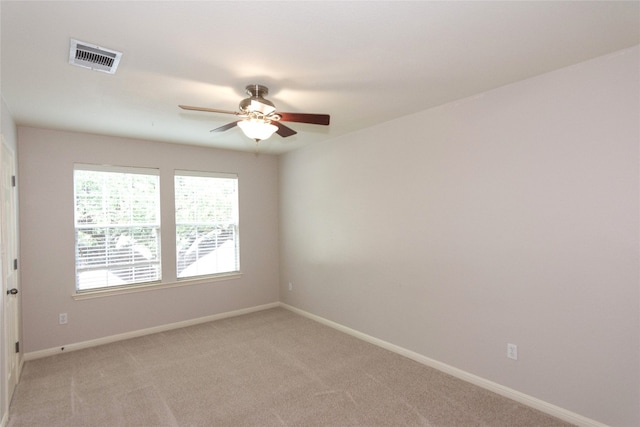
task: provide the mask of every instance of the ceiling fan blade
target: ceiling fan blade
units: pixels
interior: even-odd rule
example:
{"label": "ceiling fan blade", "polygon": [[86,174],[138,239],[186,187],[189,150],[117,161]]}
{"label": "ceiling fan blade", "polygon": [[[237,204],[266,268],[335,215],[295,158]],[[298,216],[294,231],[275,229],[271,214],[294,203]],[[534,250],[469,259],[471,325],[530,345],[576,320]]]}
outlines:
{"label": "ceiling fan blade", "polygon": [[284,138],[285,137],[291,136],[297,134],[297,132],[281,123],[274,121],[270,123],[278,127],[278,129],[276,132],[278,135]]}
{"label": "ceiling fan blade", "polygon": [[281,116],[281,121],[286,121],[304,123],[314,124],[319,125],[329,125],[330,121],[330,116],[327,114],[314,114],[296,113],[278,112],[277,114]]}
{"label": "ceiling fan blade", "polygon": [[240,115],[240,113],[238,112],[226,110],[217,109],[201,107],[188,106],[184,105],[179,105],[180,108],[187,110],[200,111],[218,113],[229,114]]}
{"label": "ceiling fan blade", "polygon": [[240,120],[233,122],[227,124],[211,130],[210,132],[222,132],[230,129],[236,126],[239,121],[240,123]]}

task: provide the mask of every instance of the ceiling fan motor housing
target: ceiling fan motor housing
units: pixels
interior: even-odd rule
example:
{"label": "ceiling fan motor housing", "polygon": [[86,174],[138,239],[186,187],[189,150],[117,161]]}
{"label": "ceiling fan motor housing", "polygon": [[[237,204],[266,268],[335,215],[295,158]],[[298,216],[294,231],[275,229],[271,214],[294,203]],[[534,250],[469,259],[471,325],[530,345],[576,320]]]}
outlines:
{"label": "ceiling fan motor housing", "polygon": [[239,105],[240,111],[259,113],[265,115],[265,116],[275,111],[275,105],[270,101],[263,97],[268,94],[268,88],[262,85],[254,84],[246,86],[246,92],[250,97],[242,100]]}

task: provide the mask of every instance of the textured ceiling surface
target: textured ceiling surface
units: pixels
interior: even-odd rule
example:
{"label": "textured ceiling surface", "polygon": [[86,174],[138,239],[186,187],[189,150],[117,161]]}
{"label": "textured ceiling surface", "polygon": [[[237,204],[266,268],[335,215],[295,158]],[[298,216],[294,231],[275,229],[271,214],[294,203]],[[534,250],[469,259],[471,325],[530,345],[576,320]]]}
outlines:
{"label": "textured ceiling surface", "polygon": [[[237,127],[221,134],[208,131],[236,119],[230,115],[179,110],[178,103],[235,111],[247,85],[257,83],[270,87],[269,100],[281,111],[331,114],[331,126],[286,123],[299,134],[284,139],[276,135],[260,144],[262,151],[275,154],[322,141],[579,62],[640,44],[640,2],[580,1],[558,2],[442,2],[432,1],[322,2],[114,1],[0,1],[1,68],[0,91],[16,124],[196,145],[253,151],[256,143],[245,137]],[[69,65],[69,47],[71,38],[124,53],[115,75]]]}

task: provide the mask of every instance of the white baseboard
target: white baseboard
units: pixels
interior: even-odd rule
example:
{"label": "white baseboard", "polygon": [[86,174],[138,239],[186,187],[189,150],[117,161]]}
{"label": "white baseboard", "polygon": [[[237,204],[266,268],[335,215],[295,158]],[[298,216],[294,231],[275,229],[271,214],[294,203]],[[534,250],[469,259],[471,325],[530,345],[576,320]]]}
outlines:
{"label": "white baseboard", "polygon": [[[101,338],[33,352],[25,353],[23,361],[33,360],[66,352],[73,351],[166,331],[264,310],[277,307],[281,307],[335,329],[433,368],[528,406],[575,425],[583,427],[607,427],[606,425],[578,414],[470,373],[382,340],[281,302],[276,302],[262,305],[213,315],[110,336]],[[0,422],[0,427],[6,426],[6,414]]]}
{"label": "white baseboard", "polygon": [[586,427],[607,427],[606,425],[565,409],[512,389],[462,370],[401,347],[360,332],[337,323],[307,312],[284,303],[280,303],[280,306],[293,312],[360,339],[406,357],[420,363],[446,373],[460,379],[540,411],[577,426]]}
{"label": "white baseboard", "polygon": [[279,307],[281,303],[276,302],[267,304],[203,317],[154,327],[105,337],[97,339],[65,345],[60,347],[51,348],[23,354],[25,361],[33,360],[58,354],[65,352],[74,351],[124,340],[186,327],[194,325],[255,312],[277,307]]}

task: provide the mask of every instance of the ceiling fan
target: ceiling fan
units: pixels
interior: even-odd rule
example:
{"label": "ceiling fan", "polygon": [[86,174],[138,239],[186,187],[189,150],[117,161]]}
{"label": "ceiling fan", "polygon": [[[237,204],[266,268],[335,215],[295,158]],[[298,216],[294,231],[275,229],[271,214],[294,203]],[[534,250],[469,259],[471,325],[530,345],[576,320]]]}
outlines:
{"label": "ceiling fan", "polygon": [[326,114],[292,113],[276,111],[275,105],[263,97],[268,94],[268,87],[257,84],[252,84],[245,87],[245,89],[250,98],[243,99],[239,105],[239,111],[232,111],[210,108],[179,105],[181,109],[236,115],[241,119],[211,130],[211,132],[221,132],[231,129],[237,125],[241,128],[245,135],[259,142],[268,138],[276,133],[282,137],[288,137],[298,133],[282,123],[283,121],[323,125],[330,125],[330,116]]}

